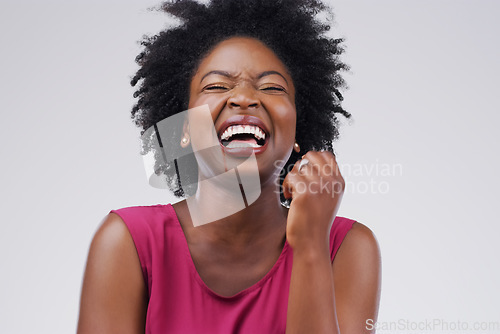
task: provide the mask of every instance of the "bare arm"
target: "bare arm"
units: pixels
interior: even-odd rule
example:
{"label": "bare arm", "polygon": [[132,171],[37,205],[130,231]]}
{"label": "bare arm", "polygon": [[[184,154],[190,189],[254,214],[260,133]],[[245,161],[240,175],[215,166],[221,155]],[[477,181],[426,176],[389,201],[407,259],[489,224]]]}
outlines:
{"label": "bare arm", "polygon": [[294,250],[294,254],[287,321],[287,333],[334,333],[351,334],[374,333],[368,330],[366,321],[369,319],[376,320],[380,295],[380,254],[377,242],[371,231],[362,224],[356,223],[346,237],[336,256],[335,261],[331,265],[330,260],[329,248],[324,247],[312,248],[305,252]]}
{"label": "bare arm", "polygon": [[355,223],[340,247],[333,263],[333,272],[337,315],[341,334],[360,333],[375,333],[367,323],[370,318],[374,322],[369,324],[373,324],[377,319],[380,296],[381,274],[381,260],[379,247],[374,235],[369,228],[359,223]]}
{"label": "bare arm", "polygon": [[286,332],[288,334],[302,334],[311,333],[320,334],[325,333],[332,334],[336,334],[340,333],[335,308],[335,303],[332,267],[329,254],[329,249],[327,245],[318,246],[317,248],[312,248],[303,251],[294,249],[292,270],[288,306]]}
{"label": "bare arm", "polygon": [[[287,239],[293,250],[293,262],[288,305],[286,334],[322,333],[353,334],[371,333],[365,326],[368,319],[375,319],[377,315],[380,290],[380,253],[375,237],[368,228],[356,222],[345,238],[332,265],[330,258],[329,243],[330,229],[339,207],[345,186],[345,182],[339,171],[335,156],[328,151],[318,152],[309,151],[303,158],[306,162],[299,171],[298,163],[288,174],[283,183],[285,198],[294,197],[288,213],[287,224]],[[319,186],[329,184],[331,188]],[[324,171],[338,171],[332,173]]]}
{"label": "bare arm", "polygon": [[147,305],[147,294],[140,263],[132,238],[126,226],[118,215],[111,213],[105,218],[95,235],[90,247],[82,288],[77,334],[99,334],[103,333],[110,334],[144,334]]}

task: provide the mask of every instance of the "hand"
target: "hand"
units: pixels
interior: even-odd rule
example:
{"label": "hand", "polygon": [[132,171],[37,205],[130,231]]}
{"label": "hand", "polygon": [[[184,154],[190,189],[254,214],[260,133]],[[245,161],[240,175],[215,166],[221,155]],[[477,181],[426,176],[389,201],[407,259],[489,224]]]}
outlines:
{"label": "hand", "polygon": [[[283,183],[283,192],[286,199],[292,198],[288,214],[286,235],[289,245],[293,248],[303,248],[308,249],[312,247],[329,247],[329,238],[331,226],[339,208],[345,187],[345,183],[337,164],[335,155],[328,151],[310,151],[301,158],[303,159],[296,162],[293,168],[287,175]],[[302,160],[302,165],[299,169]]]}

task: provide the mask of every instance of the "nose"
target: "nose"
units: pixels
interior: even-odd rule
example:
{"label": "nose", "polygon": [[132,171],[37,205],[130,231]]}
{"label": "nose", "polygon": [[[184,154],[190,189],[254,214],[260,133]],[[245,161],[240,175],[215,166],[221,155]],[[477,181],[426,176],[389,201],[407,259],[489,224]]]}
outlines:
{"label": "nose", "polygon": [[230,108],[242,108],[240,109],[256,108],[260,107],[260,102],[255,93],[255,89],[253,87],[249,87],[247,84],[243,86],[233,88],[233,93],[230,97],[227,102]]}

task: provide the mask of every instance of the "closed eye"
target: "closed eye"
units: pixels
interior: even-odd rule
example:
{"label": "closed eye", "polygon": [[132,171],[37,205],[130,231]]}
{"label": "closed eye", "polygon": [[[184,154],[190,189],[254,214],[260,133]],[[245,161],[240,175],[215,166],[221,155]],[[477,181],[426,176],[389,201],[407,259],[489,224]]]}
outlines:
{"label": "closed eye", "polygon": [[263,88],[263,90],[273,90],[282,91],[286,91],[282,88],[280,87],[265,87],[267,88]]}
{"label": "closed eye", "polygon": [[214,90],[227,89],[227,87],[219,85],[213,85],[211,86],[205,87],[205,90]]}
{"label": "closed eye", "polygon": [[287,93],[286,89],[280,86],[269,86],[261,88],[261,90],[268,93],[269,94],[276,94]]}

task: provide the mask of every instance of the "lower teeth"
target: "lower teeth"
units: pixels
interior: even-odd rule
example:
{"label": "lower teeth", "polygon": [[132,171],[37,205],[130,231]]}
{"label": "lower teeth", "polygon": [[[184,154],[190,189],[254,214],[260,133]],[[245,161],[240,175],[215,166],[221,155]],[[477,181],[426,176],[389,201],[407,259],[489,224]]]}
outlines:
{"label": "lower teeth", "polygon": [[246,147],[258,148],[262,146],[255,143],[245,143],[231,142],[225,147],[230,148],[248,148]]}

